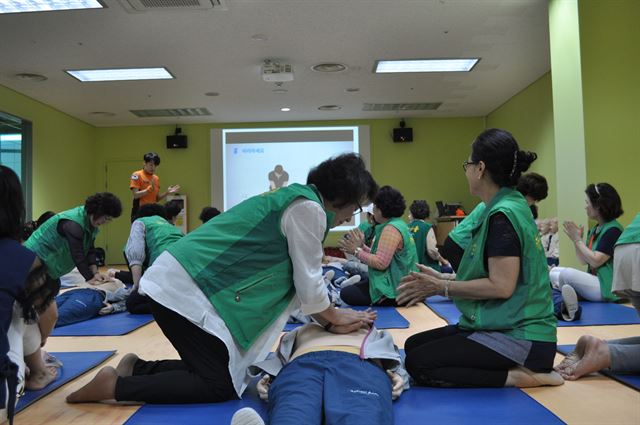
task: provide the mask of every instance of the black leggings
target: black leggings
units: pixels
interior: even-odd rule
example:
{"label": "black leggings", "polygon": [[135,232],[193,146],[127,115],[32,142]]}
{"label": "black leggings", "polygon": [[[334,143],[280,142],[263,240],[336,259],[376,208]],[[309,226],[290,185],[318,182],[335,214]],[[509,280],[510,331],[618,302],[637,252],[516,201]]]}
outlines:
{"label": "black leggings", "polygon": [[152,313],[158,325],[177,351],[182,360],[171,360],[149,361],[139,360],[135,363],[132,377],[119,377],[116,382],[115,397],[117,401],[137,401],[149,403],[163,404],[219,402],[237,398],[228,368],[229,362],[228,350],[221,340],[198,327],[185,318],[150,299]]}
{"label": "black leggings", "polygon": [[[340,297],[343,301],[352,306],[369,306],[373,304],[369,292],[369,280],[365,281],[361,281],[355,284],[348,286],[340,291]],[[374,305],[383,306],[397,306],[395,299],[383,298]]]}
{"label": "black leggings", "polygon": [[456,325],[452,325],[412,335],[405,343],[406,358],[405,363],[408,372],[418,385],[427,386],[468,387],[503,387],[506,381],[508,370],[516,365],[516,363],[487,347],[468,338],[471,332],[462,331]]}

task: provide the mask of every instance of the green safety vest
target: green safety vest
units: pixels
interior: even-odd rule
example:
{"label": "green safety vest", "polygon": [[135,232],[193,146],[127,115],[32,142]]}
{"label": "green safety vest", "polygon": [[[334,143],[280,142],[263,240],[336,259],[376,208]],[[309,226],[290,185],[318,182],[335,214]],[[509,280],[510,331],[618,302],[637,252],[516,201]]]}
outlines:
{"label": "green safety vest", "polygon": [[165,218],[158,216],[150,216],[137,219],[136,221],[141,221],[145,226],[145,245],[147,264],[150,266],[163,251],[169,246],[178,240],[183,237],[181,230],[167,221]]}
{"label": "green safety vest", "polygon": [[396,299],[396,289],[401,279],[412,271],[417,271],[416,264],[418,260],[414,241],[405,222],[399,218],[393,218],[388,221],[375,227],[375,235],[371,253],[374,254],[377,252],[378,244],[383,230],[386,226],[390,225],[396,228],[402,236],[403,248],[395,253],[388,267],[384,270],[379,270],[369,267],[369,293],[373,304],[378,302],[383,296],[390,299]]}
{"label": "green safety vest", "polygon": [[41,225],[27,240],[24,245],[35,253],[43,262],[47,267],[48,273],[52,279],[56,279],[72,271],[75,266],[70,250],[68,242],[58,231],[58,223],[63,219],[74,221],[82,227],[84,236],[83,241],[83,251],[86,256],[98,233],[98,229],[92,226],[83,206],[77,207],[57,214]]}
{"label": "green safety vest", "polygon": [[419,263],[427,266],[439,271],[441,270],[439,262],[431,258],[428,254],[426,240],[428,232],[433,226],[432,224],[421,220],[412,220],[408,226],[415,243]]}
{"label": "green safety vest", "polygon": [[618,239],[615,246],[626,244],[640,243],[640,213],[636,215],[636,216],[631,223],[627,226],[622,234]]}
{"label": "green safety vest", "polygon": [[499,299],[477,300],[455,298],[454,302],[462,313],[459,323],[460,328],[472,330],[499,331],[518,339],[556,342],[556,319],[554,315],[547,265],[538,230],[525,199],[516,189],[502,188],[490,202],[477,225],[472,232],[471,244],[463,255],[456,280],[463,281],[486,278],[490,275],[484,265],[484,255],[490,217],[497,213],[504,213],[513,226],[518,236],[521,248],[520,271],[514,292],[509,299]]}
{"label": "green safety vest", "polygon": [[485,211],[486,205],[481,202],[474,208],[472,212],[461,221],[449,232],[448,237],[452,239],[456,244],[464,250],[469,246],[471,242],[472,230],[477,227],[479,221]]}
{"label": "green safety vest", "polygon": [[[616,301],[620,298],[612,293],[613,265],[613,255],[607,261],[595,270],[589,266],[588,268],[588,272],[597,275],[600,283],[600,291],[604,300],[609,301]],[[595,251],[599,241],[604,233],[611,228],[617,228],[623,231],[623,228],[618,221],[614,219],[600,226],[595,226],[590,229],[587,235],[587,241],[590,241],[593,236],[594,238],[593,242],[591,245],[591,250]],[[597,234],[595,231],[599,227]]]}
{"label": "green safety vest", "polygon": [[[319,191],[312,185],[293,184],[248,199],[199,227],[170,246],[167,250],[182,266],[193,279],[214,307],[239,345],[245,350],[279,317],[289,304],[295,293],[292,262],[288,254],[287,240],[281,231],[281,217],[286,208],[296,199],[305,198],[323,205]],[[325,210],[328,231],[335,214]]]}

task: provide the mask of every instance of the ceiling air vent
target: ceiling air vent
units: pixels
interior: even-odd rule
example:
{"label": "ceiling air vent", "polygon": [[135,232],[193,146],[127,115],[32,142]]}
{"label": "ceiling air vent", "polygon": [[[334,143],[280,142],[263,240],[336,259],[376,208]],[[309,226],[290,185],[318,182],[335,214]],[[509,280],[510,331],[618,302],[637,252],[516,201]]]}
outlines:
{"label": "ceiling air vent", "polygon": [[120,0],[120,2],[125,9],[130,12],[140,12],[164,10],[172,11],[175,10],[197,10],[204,9],[227,10],[226,0]]}
{"label": "ceiling air vent", "polygon": [[212,115],[210,111],[206,108],[174,108],[172,109],[158,109],[136,110],[130,110],[130,112],[137,116],[141,118],[154,117],[184,117],[205,116]]}
{"label": "ceiling air vent", "polygon": [[411,111],[430,110],[434,110],[438,109],[442,102],[433,102],[429,103],[364,103],[362,111]]}

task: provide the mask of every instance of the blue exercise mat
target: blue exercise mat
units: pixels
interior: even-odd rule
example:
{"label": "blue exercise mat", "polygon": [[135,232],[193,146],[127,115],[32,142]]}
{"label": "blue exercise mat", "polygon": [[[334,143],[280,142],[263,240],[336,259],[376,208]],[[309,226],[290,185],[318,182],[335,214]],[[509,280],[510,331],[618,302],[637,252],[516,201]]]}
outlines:
{"label": "blue exercise mat", "polygon": [[[375,322],[376,329],[390,329],[409,328],[409,322],[397,311],[395,307],[383,306],[375,306],[371,308],[377,312],[378,316]],[[303,325],[299,323],[287,323],[283,331],[287,332]],[[362,311],[366,310],[369,307],[363,307],[357,306],[351,308]]]}
{"label": "blue exercise mat", "polygon": [[633,308],[618,304],[612,303],[600,303],[596,302],[580,301],[582,308],[582,315],[580,320],[568,322],[564,321],[558,321],[558,327],[585,326],[623,325],[634,324],[640,324],[640,318],[636,310]]}
{"label": "blue exercise mat", "polygon": [[63,363],[63,366],[59,369],[59,373],[55,381],[43,389],[35,391],[26,391],[22,397],[20,397],[16,406],[16,413],[27,407],[38,400],[74,379],[99,365],[114,355],[116,351],[110,351],[67,352],[54,352],[50,353]]}
{"label": "blue exercise mat", "polygon": [[[605,371],[602,371],[601,373],[636,390],[640,392],[640,375],[617,374]],[[565,356],[575,349],[575,345],[557,345],[557,351]]]}
{"label": "blue exercise mat", "polygon": [[[555,415],[518,388],[464,389],[450,389],[415,387],[403,393],[398,401],[394,403],[395,424],[471,424],[504,423],[564,424]],[[242,400],[234,400],[226,402],[206,404],[144,405],[126,421],[125,425],[201,425],[229,424],[234,413],[242,407],[253,407],[265,420],[267,416],[267,405],[258,398],[253,381],[245,393]],[[300,423],[304,425],[304,418],[300,418]]]}
{"label": "blue exercise mat", "polygon": [[125,335],[153,321],[153,316],[150,314],[131,314],[126,312],[96,317],[89,320],[55,328],[50,336],[112,336]]}
{"label": "blue exercise mat", "polygon": [[[579,303],[583,307],[581,319],[569,322],[559,320],[557,323],[558,327],[591,326],[622,325],[633,324],[640,324],[640,319],[636,309],[613,303],[602,303],[582,301]],[[454,324],[458,323],[461,313],[453,302],[444,297],[438,296],[430,297],[425,300],[425,304],[435,313],[450,324]]]}

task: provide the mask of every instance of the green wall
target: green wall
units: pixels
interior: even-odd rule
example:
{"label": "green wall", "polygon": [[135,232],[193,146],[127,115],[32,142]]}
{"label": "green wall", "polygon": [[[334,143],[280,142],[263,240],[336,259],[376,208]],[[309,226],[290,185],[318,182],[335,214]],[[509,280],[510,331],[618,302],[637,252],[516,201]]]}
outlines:
{"label": "green wall", "polygon": [[32,182],[33,198],[33,216],[37,218],[43,212],[47,210],[61,211],[83,203],[85,198],[96,191],[95,166],[95,147],[94,140],[96,129],[53,108],[0,85],[0,110],[33,122],[33,178]]}
{"label": "green wall", "polygon": [[585,133],[587,179],[589,183],[608,182],[616,188],[621,196],[625,213],[619,220],[626,226],[640,210],[640,201],[637,172],[640,158],[640,108],[637,103],[640,98],[640,86],[637,81],[640,68],[640,29],[638,19],[640,15],[640,0],[580,0],[579,6]]}
{"label": "green wall", "polygon": [[[105,167],[109,162],[132,160],[142,165],[142,155],[149,150],[156,150],[162,158],[158,171],[163,189],[170,184],[181,184],[181,193],[187,194],[189,207],[188,218],[189,229],[193,229],[199,225],[198,215],[202,208],[210,203],[210,130],[215,128],[269,127],[335,125],[366,125],[370,126],[371,150],[371,166],[374,176],[380,185],[390,184],[402,191],[409,203],[414,199],[427,199],[435,209],[434,200],[462,201],[466,207],[473,206],[476,201],[469,195],[466,181],[462,172],[461,163],[467,158],[471,141],[483,128],[483,118],[429,119],[410,119],[406,123],[414,129],[414,142],[409,144],[398,144],[391,141],[391,130],[398,125],[398,119],[299,122],[203,124],[199,125],[181,125],[184,134],[188,136],[189,145],[187,149],[166,150],[164,137],[173,132],[174,126],[157,126],[98,128],[96,132],[96,182],[99,187],[105,188]],[[130,199],[123,199],[126,213],[130,207]],[[331,236],[326,243],[334,244],[337,237]],[[122,185],[128,185],[128,175],[123,177]]]}
{"label": "green wall", "polygon": [[553,117],[553,108],[551,84],[551,74],[547,73],[491,113],[486,118],[486,128],[502,128],[511,132],[514,136],[522,149],[534,152],[538,155],[538,159],[533,163],[529,171],[536,172],[546,177],[549,185],[549,196],[539,204],[539,217],[553,217],[557,215],[556,181],[556,169]]}

